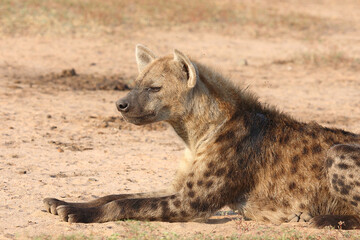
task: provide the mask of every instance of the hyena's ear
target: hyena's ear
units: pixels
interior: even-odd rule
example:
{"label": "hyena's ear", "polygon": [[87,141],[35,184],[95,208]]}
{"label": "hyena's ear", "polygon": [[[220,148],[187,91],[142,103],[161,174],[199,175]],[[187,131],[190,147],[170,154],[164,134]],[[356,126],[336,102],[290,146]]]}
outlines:
{"label": "hyena's ear", "polygon": [[179,51],[175,49],[174,52],[174,59],[175,61],[179,61],[182,65],[183,64],[185,71],[187,71],[188,79],[188,86],[189,88],[193,88],[196,84],[197,78],[198,76],[196,66],[190,61],[188,57]]}
{"label": "hyena's ear", "polygon": [[138,67],[139,73],[149,64],[156,59],[156,58],[155,54],[150,51],[149,49],[144,46],[140,44],[139,44],[137,45],[136,46],[136,60]]}

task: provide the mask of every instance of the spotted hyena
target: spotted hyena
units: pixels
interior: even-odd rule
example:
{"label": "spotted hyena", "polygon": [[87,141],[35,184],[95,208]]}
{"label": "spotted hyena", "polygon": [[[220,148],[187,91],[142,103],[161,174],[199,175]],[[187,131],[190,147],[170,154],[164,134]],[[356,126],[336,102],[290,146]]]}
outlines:
{"label": "spotted hyena", "polygon": [[315,123],[303,123],[266,105],[261,105],[254,95],[238,88],[221,75],[210,68],[196,61],[191,60],[176,49],[172,55],[158,58],[144,46],[138,45],[135,50],[139,73],[134,89],[116,103],[118,109],[128,122],[139,125],[162,121],[168,122],[186,145],[186,154],[172,187],[165,191],[150,193],[110,195],[86,203],[70,203],[47,197],[44,201],[47,211],[59,215],[63,220],[71,222],[102,222],[127,219],[167,221],[188,221],[196,219],[205,219],[221,208],[227,205],[243,214],[245,218],[261,221],[276,223],[295,221],[308,221],[312,218],[316,226],[335,225],[340,221],[345,221],[342,227],[349,228],[360,227],[360,136],[343,130],[323,127]]}

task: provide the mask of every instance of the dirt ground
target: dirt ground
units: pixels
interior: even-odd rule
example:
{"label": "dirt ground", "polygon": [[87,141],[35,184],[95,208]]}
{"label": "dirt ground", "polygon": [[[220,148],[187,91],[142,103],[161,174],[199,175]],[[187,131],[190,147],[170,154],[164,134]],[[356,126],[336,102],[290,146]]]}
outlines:
{"label": "dirt ground", "polygon": [[[60,221],[59,217],[46,213],[41,200],[46,197],[54,197],[71,201],[85,201],[109,194],[142,192],[165,188],[171,181],[184,147],[171,128],[162,123],[141,127],[131,125],[122,120],[115,106],[115,101],[126,94],[137,74],[134,52],[136,43],[142,43],[160,55],[169,54],[176,48],[221,71],[237,84],[257,94],[262,102],[272,105],[302,121],[316,121],[322,125],[342,128],[360,134],[360,12],[352,9],[351,16],[336,11],[331,6],[323,11],[312,7],[308,9],[330,18],[354,19],[351,30],[335,31],[319,39],[303,39],[290,36],[255,37],[248,34],[226,34],[182,28],[175,28],[170,31],[152,28],[127,32],[123,35],[98,37],[10,36],[0,37],[0,209],[0,239],[49,239],[61,236],[75,236],[82,240],[84,236],[96,239],[137,238],[176,238],[257,237],[287,237],[291,239],[348,238],[360,236],[360,231],[345,231],[330,229],[321,230],[313,229],[308,223],[273,225],[244,221],[236,215],[214,217],[206,223],[146,223],[130,221],[98,224],[71,224]],[[217,215],[228,212],[226,208]]]}

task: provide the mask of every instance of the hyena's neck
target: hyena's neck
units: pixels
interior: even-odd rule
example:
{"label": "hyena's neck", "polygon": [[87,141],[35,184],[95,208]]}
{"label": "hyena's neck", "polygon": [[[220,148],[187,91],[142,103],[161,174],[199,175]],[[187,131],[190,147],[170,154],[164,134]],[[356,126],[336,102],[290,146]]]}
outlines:
{"label": "hyena's neck", "polygon": [[202,65],[197,64],[199,72],[199,81],[189,97],[187,111],[184,116],[182,116],[175,120],[170,122],[176,132],[182,139],[192,152],[196,152],[198,148],[212,142],[211,140],[216,137],[218,131],[239,111],[253,111],[253,108],[263,109],[258,102],[253,96],[240,90],[231,83],[227,81],[220,75],[214,72],[210,69]]}
{"label": "hyena's neck", "polygon": [[[192,104],[192,109],[187,113],[185,118],[181,118],[175,121],[171,121],[170,123],[176,132],[192,152],[196,151],[199,144],[206,143],[207,140],[211,139],[211,136],[221,129],[223,125],[227,120],[215,103],[208,100],[205,105],[197,103]],[[204,101],[205,99],[197,99],[201,101]],[[192,98],[194,99],[194,101],[197,97]]]}

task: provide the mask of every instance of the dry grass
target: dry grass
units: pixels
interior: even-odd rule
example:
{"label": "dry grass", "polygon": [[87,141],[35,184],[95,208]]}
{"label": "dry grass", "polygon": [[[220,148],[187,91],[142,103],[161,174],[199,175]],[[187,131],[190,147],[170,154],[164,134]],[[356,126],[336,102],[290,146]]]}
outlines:
{"label": "dry grass", "polygon": [[179,1],[175,0],[136,0],[132,1],[120,0],[84,0],[80,1],[72,0],[56,0],[52,1],[32,0],[0,0],[0,33],[7,35],[43,34],[79,34],[97,32],[114,34],[123,29],[134,30],[145,27],[158,27],[165,28],[183,26],[194,28],[205,28],[217,31],[240,32],[251,30],[256,35],[286,34],[308,36],[312,33],[321,34],[336,28],[339,24],[333,21],[301,12],[289,10],[284,11],[280,1],[273,0],[260,2],[252,1],[241,1],[231,0],[225,1],[215,0],[211,1],[203,0],[194,1],[190,0]]}
{"label": "dry grass", "polygon": [[133,239],[140,240],[154,240],[158,239],[179,240],[203,240],[207,239],[216,240],[223,240],[227,239],[232,240],[337,240],[344,239],[355,240],[360,238],[359,234],[355,232],[332,229],[328,228],[310,233],[299,231],[301,230],[291,227],[283,227],[277,228],[270,226],[252,224],[250,229],[248,223],[240,221],[238,224],[238,232],[229,236],[223,236],[211,234],[196,233],[192,235],[186,234],[184,235],[173,232],[167,232],[160,226],[156,223],[133,221],[126,221],[124,227],[127,231],[121,234],[115,233],[110,236],[88,235],[77,234],[54,237],[47,235],[38,236],[31,239],[36,240],[49,240],[53,239],[62,240],[116,240],[125,239],[129,240]]}
{"label": "dry grass", "polygon": [[335,69],[341,68],[345,68],[351,70],[357,71],[360,70],[360,58],[356,58],[349,56],[343,52],[335,49],[328,51],[324,52],[320,51],[311,51],[298,53],[291,57],[287,59],[282,59],[273,61],[274,64],[293,64],[306,66],[311,67],[327,67]]}

